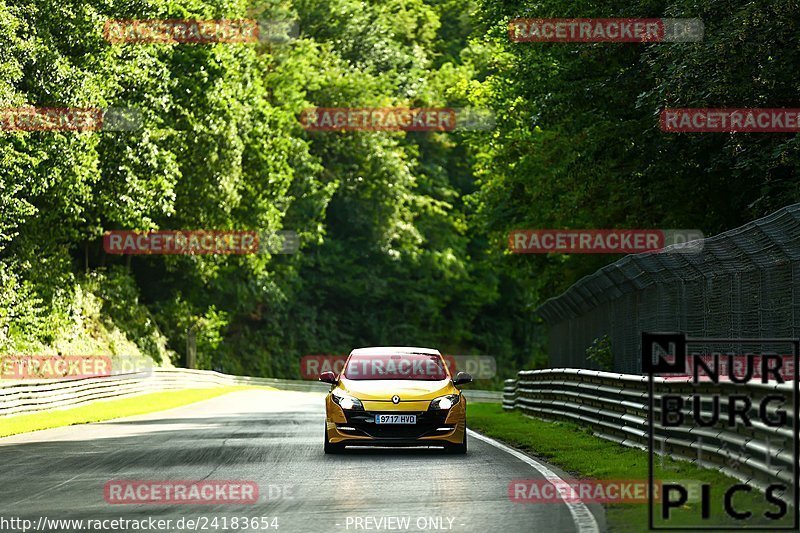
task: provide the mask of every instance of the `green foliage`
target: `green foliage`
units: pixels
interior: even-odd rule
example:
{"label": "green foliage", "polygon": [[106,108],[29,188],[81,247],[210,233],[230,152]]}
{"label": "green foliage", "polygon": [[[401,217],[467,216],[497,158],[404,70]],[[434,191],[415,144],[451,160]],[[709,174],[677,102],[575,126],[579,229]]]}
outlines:
{"label": "green foliage", "polygon": [[[796,44],[800,6],[792,1],[739,3],[722,0],[625,1],[607,0],[590,3],[565,0],[480,0],[477,12],[487,39],[498,51],[483,83],[484,91],[498,115],[499,127],[492,142],[482,148],[476,169],[482,187],[475,200],[479,221],[495,242],[503,241],[510,229],[527,228],[699,228],[708,236],[734,227],[800,199],[797,172],[800,154],[796,134],[665,134],[658,127],[659,112],[665,107],[794,107],[797,103],[798,80],[785,74],[796,70],[798,51]],[[646,17],[699,17],[705,22],[705,39],[698,43],[619,44],[615,43],[512,43],[507,36],[507,21],[517,17]],[[619,256],[508,257],[506,264],[516,278],[529,279],[541,302]]]}
{"label": "green foliage", "polygon": [[591,345],[585,351],[587,361],[597,366],[600,370],[611,371],[614,369],[614,357],[609,336],[604,334],[602,337],[594,339]]}
{"label": "green foliage", "polygon": [[[200,366],[235,373],[297,377],[299,357],[311,353],[345,353],[357,345],[430,344],[449,354],[487,354],[496,356],[500,380],[524,366],[544,366],[543,332],[531,315],[537,305],[613,258],[584,256],[514,256],[505,250],[508,230],[527,227],[697,227],[710,235],[798,198],[796,135],[664,135],[656,128],[658,111],[665,106],[792,106],[799,87],[790,73],[797,63],[797,6],[789,0],[741,5],[715,0],[702,7],[689,0],[621,2],[454,0],[176,0],[127,3],[79,0],[0,0],[0,105],[131,107],[142,112],[143,128],[124,132],[2,132],[0,141],[0,351],[59,350],[138,351],[164,363],[183,363],[187,327],[196,327]],[[516,16],[701,16],[706,22],[706,42],[684,44],[519,44],[507,42],[506,21]],[[110,229],[198,229],[296,230],[302,246],[296,255],[114,257],[103,252],[101,234]],[[427,133],[307,132],[295,117],[310,106],[487,106],[496,112],[497,127],[491,132]],[[109,44],[101,35],[106,19],[246,18],[296,20],[301,35],[287,44]]]}
{"label": "green foliage", "polygon": [[82,285],[89,293],[97,296],[102,302],[102,316],[108,328],[120,328],[136,346],[137,352],[152,358],[157,363],[170,363],[170,355],[166,346],[167,340],[158,327],[154,315],[139,302],[139,291],[135,282],[123,267],[112,267],[108,269],[96,269],[87,276]]}

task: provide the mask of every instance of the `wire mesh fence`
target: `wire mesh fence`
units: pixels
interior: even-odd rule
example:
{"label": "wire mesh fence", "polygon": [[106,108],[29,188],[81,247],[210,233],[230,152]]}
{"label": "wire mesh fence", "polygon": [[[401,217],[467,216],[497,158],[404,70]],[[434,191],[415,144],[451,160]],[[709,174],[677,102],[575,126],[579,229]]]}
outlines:
{"label": "wire mesh fence", "polygon": [[[660,252],[627,256],[580,280],[562,294],[545,302],[535,311],[549,327],[548,346],[551,367],[580,368],[597,368],[597,364],[587,360],[586,351],[596,339],[608,337],[613,355],[613,371],[624,373],[641,373],[641,331],[681,331],[692,337],[735,338],[797,337],[800,333],[800,204],[793,204],[763,218],[722,234],[696,242],[692,251],[669,247]],[[719,347],[736,351],[736,347]]]}

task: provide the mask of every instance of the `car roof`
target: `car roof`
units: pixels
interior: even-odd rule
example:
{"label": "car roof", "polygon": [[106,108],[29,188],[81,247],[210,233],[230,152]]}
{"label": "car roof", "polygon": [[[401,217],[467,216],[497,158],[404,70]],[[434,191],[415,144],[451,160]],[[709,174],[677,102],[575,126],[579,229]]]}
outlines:
{"label": "car roof", "polygon": [[389,355],[414,354],[441,355],[439,351],[431,348],[413,347],[383,346],[385,347],[371,347],[359,348],[352,350],[351,355]]}

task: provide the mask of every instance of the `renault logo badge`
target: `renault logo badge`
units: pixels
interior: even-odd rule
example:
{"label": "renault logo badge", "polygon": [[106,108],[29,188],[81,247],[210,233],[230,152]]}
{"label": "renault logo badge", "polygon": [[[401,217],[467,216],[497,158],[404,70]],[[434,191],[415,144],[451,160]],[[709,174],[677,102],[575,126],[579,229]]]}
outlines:
{"label": "renault logo badge", "polygon": [[394,395],[392,398],[392,402],[395,404],[397,404],[400,402],[400,398],[398,395]]}

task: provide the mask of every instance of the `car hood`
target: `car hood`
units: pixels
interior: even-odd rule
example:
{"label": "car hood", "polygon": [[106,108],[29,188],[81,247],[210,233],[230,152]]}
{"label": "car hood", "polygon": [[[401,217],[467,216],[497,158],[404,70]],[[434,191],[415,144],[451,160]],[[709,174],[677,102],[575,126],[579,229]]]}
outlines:
{"label": "car hood", "polygon": [[455,394],[459,392],[453,385],[451,380],[432,381],[412,380],[349,380],[342,377],[339,386],[343,391],[362,400],[389,400],[395,395],[400,396],[404,401],[415,400],[430,400],[448,394]]}

